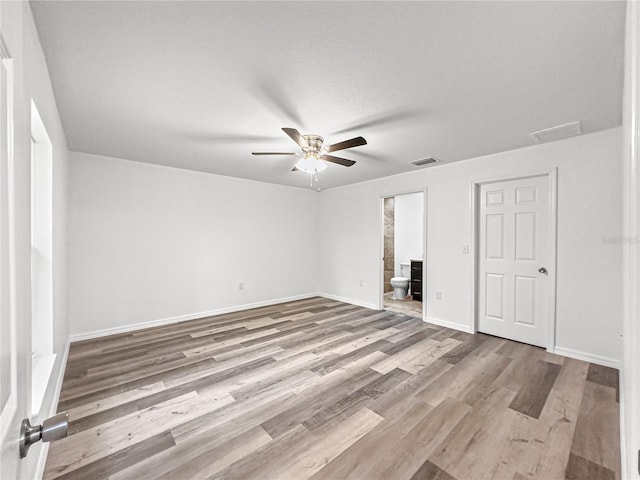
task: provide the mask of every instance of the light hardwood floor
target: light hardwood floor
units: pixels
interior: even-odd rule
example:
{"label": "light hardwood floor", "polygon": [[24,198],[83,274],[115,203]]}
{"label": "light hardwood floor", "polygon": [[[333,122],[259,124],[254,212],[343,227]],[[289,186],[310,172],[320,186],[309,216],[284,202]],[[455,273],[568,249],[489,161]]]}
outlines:
{"label": "light hardwood floor", "polygon": [[423,303],[412,299],[410,295],[402,300],[397,300],[393,299],[393,292],[384,293],[384,309],[386,310],[411,316],[421,318],[423,317]]}
{"label": "light hardwood floor", "polygon": [[400,479],[509,479],[619,479],[618,371],[547,353],[542,349],[485,335],[472,335],[427,324],[416,318],[390,312],[370,310],[322,298],[312,299],[191,321],[72,344],[58,408],[70,412],[70,436],[51,445],[44,478],[115,479]]}

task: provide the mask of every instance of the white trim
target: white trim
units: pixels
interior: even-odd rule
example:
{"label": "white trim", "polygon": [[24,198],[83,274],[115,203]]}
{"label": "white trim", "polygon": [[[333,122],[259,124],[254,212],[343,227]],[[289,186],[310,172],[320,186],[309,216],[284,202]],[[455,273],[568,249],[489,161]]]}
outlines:
{"label": "white trim", "polygon": [[470,284],[471,300],[471,307],[470,311],[472,315],[471,333],[477,333],[478,306],[477,281],[479,271],[478,262],[479,255],[477,251],[479,247],[477,240],[479,232],[478,224],[477,199],[480,187],[476,183],[472,181],[470,187],[470,198],[469,205],[471,216],[470,244],[469,249],[472,275]]}
{"label": "white trim", "polygon": [[283,303],[311,298],[317,296],[324,296],[326,295],[315,293],[310,293],[252,303],[239,305],[206,311],[143,322],[88,332],[72,334],[69,341],[74,342],[134,331],[148,328],[182,322],[206,317],[224,314]]}
{"label": "white trim", "polygon": [[53,353],[49,355],[32,358],[31,398],[31,404],[30,415],[35,416],[39,414],[44,400],[47,388],[48,387],[54,370],[55,362],[57,355]]}
{"label": "white trim", "polygon": [[[369,303],[321,292],[304,294],[288,297],[240,305],[207,311],[155,320],[105,329],[82,333],[72,334],[70,337],[70,342],[75,342],[97,338],[117,334],[130,332],[157,326],[160,326],[192,320],[218,315],[246,310],[316,297],[321,297],[355,305],[374,310],[380,310],[375,304]],[[66,356],[64,360],[66,364]]]}
{"label": "white trim", "polygon": [[422,317],[423,321],[426,321],[429,302],[427,300],[427,293],[426,286],[428,283],[427,273],[428,255],[428,202],[428,186],[424,186],[423,217],[423,241],[422,284],[422,296],[421,300],[422,306]]}
{"label": "white trim", "polygon": [[[68,339],[64,352],[62,356],[54,391],[49,413],[48,415],[43,416],[43,418],[47,418],[53,416],[57,413],[57,409],[61,392],[66,367],[70,348],[71,341]],[[41,480],[43,477],[50,444],[43,442],[38,459],[34,476],[34,480]]]}
{"label": "white trim", "polygon": [[55,414],[56,412],[62,387],[67,363],[70,349],[71,340],[69,339],[62,357],[57,381],[56,382],[51,408],[50,416]]}
{"label": "white trim", "polygon": [[36,480],[42,480],[44,473],[47,457],[48,459],[48,452],[50,444],[49,442],[42,442],[39,455],[36,466],[36,468],[33,479]]}
{"label": "white trim", "polygon": [[563,356],[580,360],[587,362],[596,364],[617,369],[620,369],[620,360],[612,358],[592,354],[585,352],[567,348],[559,347],[555,347],[552,353]]}
{"label": "white trim", "polygon": [[441,319],[433,317],[426,317],[426,322],[429,323],[440,326],[468,333],[473,334],[475,333],[473,327],[468,325],[464,325]]}
{"label": "white trim", "polygon": [[536,170],[521,172],[516,171],[509,173],[502,174],[498,176],[485,176],[472,179],[471,183],[480,185],[507,181],[524,179],[542,176],[551,175],[553,171],[557,171],[557,166],[549,169]]}
{"label": "white trim", "polygon": [[558,168],[553,168],[549,175],[549,194],[551,203],[549,207],[550,211],[549,226],[549,244],[551,247],[549,262],[552,270],[552,274],[548,278],[551,295],[549,299],[550,314],[552,321],[552,325],[549,325],[547,331],[547,351],[554,351],[556,343],[557,317],[556,318],[557,306],[557,233],[558,205],[557,201],[558,175]]}
{"label": "white trim", "polygon": [[347,298],[327,293],[320,292],[311,296],[318,296],[333,300],[351,304],[374,310],[383,310],[375,304]]}
{"label": "white trim", "polygon": [[390,197],[378,196],[378,210],[377,217],[379,221],[378,230],[378,263],[379,267],[378,272],[377,286],[378,292],[378,302],[375,309],[380,310],[384,309],[384,252],[385,211],[384,206],[385,199]]}
{"label": "white trim", "polygon": [[623,196],[623,236],[626,240],[623,244],[623,360],[620,375],[620,418],[622,478],[639,479],[638,469],[640,442],[640,417],[637,406],[640,399],[640,347],[639,343],[640,335],[640,245],[638,238],[640,227],[640,4],[635,1],[628,1],[626,8],[625,64],[623,103],[623,170],[622,174],[624,183]]}
{"label": "white trim", "polygon": [[473,273],[471,283],[472,300],[471,310],[473,318],[472,333],[476,333],[478,326],[478,274],[479,268],[478,263],[479,255],[477,250],[479,246],[478,235],[479,234],[478,197],[480,186],[485,184],[544,176],[548,177],[549,183],[549,243],[550,251],[548,280],[549,284],[549,310],[551,323],[547,326],[546,339],[547,343],[546,349],[553,354],[556,340],[555,336],[557,320],[556,315],[557,287],[557,185],[558,169],[555,167],[549,170],[532,171],[519,173],[515,172],[495,177],[473,179],[470,186],[471,230],[471,244],[470,248]]}

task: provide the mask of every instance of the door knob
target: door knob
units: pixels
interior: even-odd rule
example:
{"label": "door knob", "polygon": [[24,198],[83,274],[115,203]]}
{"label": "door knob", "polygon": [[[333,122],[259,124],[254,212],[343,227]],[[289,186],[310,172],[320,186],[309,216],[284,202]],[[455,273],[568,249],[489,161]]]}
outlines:
{"label": "door knob", "polygon": [[30,446],[38,441],[49,442],[57,440],[66,437],[68,432],[68,412],[63,412],[43,421],[42,425],[32,426],[27,418],[22,421],[19,444],[20,456],[22,458],[26,457]]}
{"label": "door knob", "polygon": [[544,275],[548,274],[548,272],[546,268],[544,267],[542,267],[538,269],[539,273],[546,274]]}

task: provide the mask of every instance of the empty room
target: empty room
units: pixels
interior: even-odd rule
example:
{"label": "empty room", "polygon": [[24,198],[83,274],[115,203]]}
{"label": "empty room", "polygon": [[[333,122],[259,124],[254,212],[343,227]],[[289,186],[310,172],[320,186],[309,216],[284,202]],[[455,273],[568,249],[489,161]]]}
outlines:
{"label": "empty room", "polygon": [[467,480],[640,479],[640,241],[640,3],[631,1],[224,1],[0,0],[0,480],[71,479]]}

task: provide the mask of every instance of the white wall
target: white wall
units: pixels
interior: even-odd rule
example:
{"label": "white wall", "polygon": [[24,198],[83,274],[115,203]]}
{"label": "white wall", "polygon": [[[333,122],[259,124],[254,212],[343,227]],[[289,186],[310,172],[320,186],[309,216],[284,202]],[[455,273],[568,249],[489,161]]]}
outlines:
{"label": "white wall", "polygon": [[[621,128],[444,165],[324,191],[320,197],[319,222],[321,260],[318,275],[321,291],[338,298],[344,298],[374,308],[378,305],[380,280],[380,205],[379,196],[428,187],[428,210],[426,252],[427,271],[426,286],[428,320],[470,331],[473,322],[472,283],[473,268],[471,256],[461,253],[462,245],[472,243],[472,228],[470,198],[472,180],[558,168],[557,323],[556,346],[566,353],[581,354],[601,363],[616,364],[620,361],[622,314],[621,292],[622,252],[620,242],[622,201],[621,194]],[[443,291],[442,300],[435,301],[435,290]],[[359,286],[359,279],[364,279],[363,287]]]}
{"label": "white wall", "polygon": [[[177,317],[191,317],[257,303],[309,294],[317,290],[315,274],[317,261],[316,244],[317,192],[313,191],[86,154],[71,153],[70,204],[70,313],[72,334],[84,334]],[[239,282],[244,283],[244,290],[239,290]]]}
{"label": "white wall", "polygon": [[[14,215],[16,289],[14,293],[15,313],[18,323],[16,335],[18,344],[17,369],[20,386],[18,400],[18,420],[29,415],[31,378],[30,355],[31,335],[30,260],[31,250],[30,215],[30,185],[31,99],[36,104],[53,146],[53,314],[53,350],[57,357],[51,381],[47,389],[40,413],[34,420],[38,423],[53,413],[56,406],[56,382],[62,379],[64,355],[69,335],[67,312],[66,247],[67,177],[67,146],[46,65],[28,3],[29,2],[0,2],[0,30],[4,42],[14,63],[14,148],[15,168],[12,179],[15,194]],[[3,471],[7,478],[33,478],[42,450],[42,443],[32,447],[27,458],[20,461],[14,444],[9,452],[2,451],[2,466],[16,471],[16,475]],[[17,436],[19,424],[10,427]]]}
{"label": "white wall", "polygon": [[423,236],[424,204],[423,202],[424,194],[420,192],[411,194],[397,195],[394,199],[394,264],[395,276],[401,276],[400,263],[407,262],[411,259],[419,259],[423,257]]}

